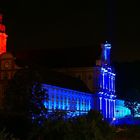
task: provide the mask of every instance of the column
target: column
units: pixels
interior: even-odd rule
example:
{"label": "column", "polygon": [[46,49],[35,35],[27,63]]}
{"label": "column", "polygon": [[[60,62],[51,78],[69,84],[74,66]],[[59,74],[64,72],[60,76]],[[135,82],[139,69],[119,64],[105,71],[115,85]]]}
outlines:
{"label": "column", "polygon": [[107,99],[105,97],[105,117],[107,118],[108,117],[107,104]]}
{"label": "column", "polygon": [[112,98],[110,101],[111,105],[110,103],[111,109],[111,118],[113,118],[114,110],[114,106]]}
{"label": "column", "polygon": [[86,111],[86,96],[85,98],[85,113]]}
{"label": "column", "polygon": [[115,114],[115,100],[113,100],[113,117],[117,116]]}
{"label": "column", "polygon": [[52,91],[50,94],[50,108],[52,111]]}
{"label": "column", "polygon": [[54,89],[53,93],[54,91],[54,109],[56,109],[56,89]]}
{"label": "column", "polygon": [[58,90],[58,104],[60,110],[61,108],[61,101],[60,90]]}
{"label": "column", "polygon": [[108,73],[106,71],[105,76],[105,89],[108,89]]}
{"label": "column", "polygon": [[103,90],[105,87],[105,81],[104,72],[103,75]]}
{"label": "column", "polygon": [[104,119],[106,115],[105,110],[105,100],[103,96],[102,99],[102,112]]}
{"label": "column", "polygon": [[110,74],[109,75],[109,92],[111,88],[111,85]]}
{"label": "column", "polygon": [[69,111],[71,111],[71,95],[69,95],[69,100],[68,98],[69,106]]}
{"label": "column", "polygon": [[83,99],[83,111],[85,111],[85,96]]}
{"label": "column", "polygon": [[113,91],[113,77],[111,75],[111,91]]}
{"label": "column", "polygon": [[76,97],[76,115],[80,116],[79,115],[79,99],[77,95]]}
{"label": "column", "polygon": [[99,108],[101,114],[102,112],[102,97],[99,97]]}
{"label": "column", "polygon": [[50,102],[51,98],[49,93],[48,96],[48,109],[51,109],[51,102],[50,104],[51,100]]}
{"label": "column", "polygon": [[77,112],[79,109],[79,97],[75,98],[77,99]]}
{"label": "column", "polygon": [[69,107],[68,96],[66,96],[67,102],[66,100],[67,104],[67,110],[69,110]]}
{"label": "column", "polygon": [[103,88],[102,82],[103,84],[102,80],[103,82],[103,77],[102,72],[101,70],[100,77],[100,88]]}
{"label": "column", "polygon": [[91,108],[90,103],[90,99],[87,101],[89,101],[88,106],[89,111]]}
{"label": "column", "polygon": [[115,91],[115,75],[113,78],[113,86],[114,84],[113,88],[114,93]]}
{"label": "column", "polygon": [[62,108],[64,111],[65,107],[65,99],[64,90],[62,93],[62,101],[63,99],[62,104],[63,102],[62,106],[64,106]]}
{"label": "column", "polygon": [[81,112],[83,108],[82,103],[82,98],[80,98],[80,110]]}
{"label": "column", "polygon": [[110,103],[110,99],[108,99],[109,105],[109,113],[108,111],[109,115],[109,118],[111,118],[111,108]]}

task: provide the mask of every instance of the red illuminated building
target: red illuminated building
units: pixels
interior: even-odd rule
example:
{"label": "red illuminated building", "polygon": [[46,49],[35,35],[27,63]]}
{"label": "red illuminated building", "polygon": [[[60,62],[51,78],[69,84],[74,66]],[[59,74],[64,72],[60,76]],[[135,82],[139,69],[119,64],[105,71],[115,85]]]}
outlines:
{"label": "red illuminated building", "polygon": [[15,63],[15,59],[13,55],[9,52],[6,52],[6,46],[7,36],[5,30],[5,26],[6,25],[2,24],[2,15],[0,15],[0,109],[4,108],[3,107],[4,100],[5,94],[5,90],[7,86],[8,82],[8,81],[12,79],[15,73],[18,69],[20,69]]}
{"label": "red illuminated building", "polygon": [[6,48],[7,36],[5,32],[5,25],[2,24],[2,15],[0,15],[0,54],[4,53],[5,51],[6,53]]}

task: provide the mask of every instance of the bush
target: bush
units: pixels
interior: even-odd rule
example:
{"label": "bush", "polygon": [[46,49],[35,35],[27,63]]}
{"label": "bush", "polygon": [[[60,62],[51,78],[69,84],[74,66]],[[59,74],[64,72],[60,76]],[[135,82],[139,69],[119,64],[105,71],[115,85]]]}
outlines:
{"label": "bush", "polygon": [[[41,140],[82,140],[112,140],[114,135],[114,130],[107,122],[103,121],[103,119],[99,112],[94,111],[90,111],[87,115],[79,116],[73,118],[57,119],[59,118],[55,116],[53,119],[51,118],[46,119],[45,123],[40,127],[34,127],[30,136],[29,140],[37,140],[38,138]],[[60,115],[60,112],[59,113]]]}

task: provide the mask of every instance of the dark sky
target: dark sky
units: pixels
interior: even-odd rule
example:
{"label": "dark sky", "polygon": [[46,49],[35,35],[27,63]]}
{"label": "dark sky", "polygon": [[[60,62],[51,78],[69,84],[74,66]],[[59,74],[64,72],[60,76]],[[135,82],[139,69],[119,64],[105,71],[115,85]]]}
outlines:
{"label": "dark sky", "polygon": [[77,1],[54,1],[30,0],[1,0],[0,6],[1,10],[4,15],[4,22],[7,26],[8,40],[8,50],[36,49],[67,47],[94,46],[95,44],[99,44],[108,39],[113,45],[112,51],[113,59],[116,61],[127,61],[140,60],[140,42],[139,44],[140,36],[140,15],[139,4],[134,1],[126,1],[122,2],[122,0],[107,0],[103,2],[103,0]]}

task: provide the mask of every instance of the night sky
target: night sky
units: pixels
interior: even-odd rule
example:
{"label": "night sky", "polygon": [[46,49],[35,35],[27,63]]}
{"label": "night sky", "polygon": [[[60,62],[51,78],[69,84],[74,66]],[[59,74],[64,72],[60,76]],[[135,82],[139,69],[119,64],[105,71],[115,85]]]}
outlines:
{"label": "night sky", "polygon": [[1,0],[0,7],[1,12],[4,14],[4,22],[7,26],[8,42],[8,50],[11,51],[11,50],[34,49],[55,48],[89,46],[102,43],[106,40],[112,43],[113,49],[112,47],[113,59],[115,61],[129,61],[140,60],[140,42],[139,44],[140,36],[140,25],[139,4],[132,1],[126,1],[122,2],[122,0],[107,0],[103,2],[102,0],[78,1],[80,2],[72,1],[54,1],[50,0],[49,2],[45,1],[21,0]]}

